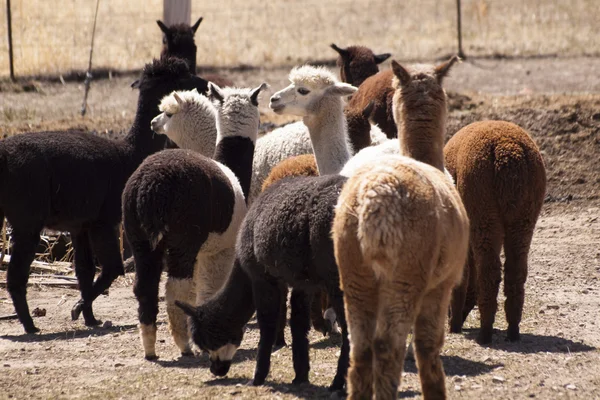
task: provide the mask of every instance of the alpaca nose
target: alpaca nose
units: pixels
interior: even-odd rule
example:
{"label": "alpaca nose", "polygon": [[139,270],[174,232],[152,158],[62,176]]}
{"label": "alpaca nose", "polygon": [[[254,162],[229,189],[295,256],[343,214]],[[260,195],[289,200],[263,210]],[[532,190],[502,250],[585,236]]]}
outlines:
{"label": "alpaca nose", "polygon": [[270,102],[272,103],[276,103],[280,101],[281,97],[278,95],[274,95],[270,98]]}

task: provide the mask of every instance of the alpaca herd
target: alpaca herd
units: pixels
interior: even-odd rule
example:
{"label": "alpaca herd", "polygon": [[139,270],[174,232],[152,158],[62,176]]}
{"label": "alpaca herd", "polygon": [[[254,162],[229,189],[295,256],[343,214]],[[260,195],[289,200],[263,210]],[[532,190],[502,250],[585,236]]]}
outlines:
{"label": "alpaca herd", "polygon": [[[438,65],[404,66],[392,59],[391,68],[379,71],[379,65],[390,57],[362,46],[338,47],[334,43],[341,80],[325,67],[305,65],[291,69],[288,86],[271,95],[269,107],[273,112],[302,118],[259,137],[258,97],[268,85],[236,89],[228,79],[214,75],[196,76],[196,48],[194,36],[203,18],[193,25],[157,23],[163,33],[162,57],[147,65],[132,87],[139,88],[138,108],[131,129],[122,141],[112,141],[84,132],[41,132],[18,135],[0,141],[0,214],[12,227],[12,256],[8,266],[7,286],[19,320],[27,334],[39,332],[29,313],[25,289],[42,228],[70,231],[73,239],[75,270],[82,296],[70,313],[75,320],[82,312],[86,326],[99,325],[91,305],[124,270],[117,229],[121,221],[136,266],[133,292],[138,303],[139,330],[145,359],[155,361],[161,273],[166,272],[166,307],[171,335],[182,356],[193,356],[193,345],[209,353],[210,371],[217,376],[227,375],[251,317],[256,314],[260,335],[252,385],[263,385],[268,377],[273,350],[283,345],[290,288],[293,384],[309,383],[309,327],[327,334],[341,329],[341,349],[329,390],[347,392],[348,399],[396,399],[402,375],[408,335],[411,329],[423,396],[427,399],[446,399],[445,376],[440,356],[447,317],[451,333],[460,333],[467,316],[477,304],[481,322],[478,340],[483,345],[491,342],[502,270],[500,251],[505,248],[504,289],[508,341],[519,340],[529,248],[545,195],[546,179],[543,157],[527,131],[505,121],[480,121],[464,127],[446,143],[447,103],[442,83],[458,60],[457,56]],[[103,267],[95,282],[95,260]]]}

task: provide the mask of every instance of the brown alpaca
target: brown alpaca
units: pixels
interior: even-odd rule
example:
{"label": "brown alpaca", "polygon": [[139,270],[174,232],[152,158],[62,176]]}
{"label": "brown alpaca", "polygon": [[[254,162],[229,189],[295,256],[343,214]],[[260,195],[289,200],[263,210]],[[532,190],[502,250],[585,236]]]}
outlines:
{"label": "brown alpaca", "polygon": [[446,117],[446,96],[441,83],[456,58],[437,67],[420,66],[409,72],[396,62],[392,62],[395,92],[393,100],[394,118],[398,122],[401,156],[390,156],[366,161],[345,183],[338,201],[333,226],[334,249],[342,287],[351,346],[348,382],[348,399],[396,399],[406,350],[406,340],[410,329],[414,326],[414,344],[424,399],[442,399],[446,397],[445,380],[440,354],[444,339],[444,327],[452,290],[461,280],[468,249],[469,222],[458,192],[444,173],[443,151]]}
{"label": "brown alpaca", "polygon": [[446,165],[454,179],[471,222],[470,251],[468,263],[462,285],[455,290],[452,303],[451,332],[460,333],[464,321],[477,302],[479,308],[481,329],[477,340],[482,344],[491,343],[502,267],[499,254],[503,245],[505,253],[504,274],[505,312],[508,325],[507,338],[511,341],[519,340],[519,329],[524,301],[524,286],[527,275],[527,259],[535,225],[545,197],[546,177],[543,159],[536,145],[527,132],[515,124],[503,121],[484,121],[471,124],[463,128],[450,139],[444,150]]}
{"label": "brown alpaca", "polygon": [[364,109],[371,101],[375,102],[373,111],[371,117],[372,121],[385,133],[388,138],[393,138],[397,137],[397,129],[393,114],[393,98],[395,90],[392,86],[392,78],[395,76],[392,70],[381,71],[365,80],[359,87],[358,91],[353,95],[348,104],[347,109]]}

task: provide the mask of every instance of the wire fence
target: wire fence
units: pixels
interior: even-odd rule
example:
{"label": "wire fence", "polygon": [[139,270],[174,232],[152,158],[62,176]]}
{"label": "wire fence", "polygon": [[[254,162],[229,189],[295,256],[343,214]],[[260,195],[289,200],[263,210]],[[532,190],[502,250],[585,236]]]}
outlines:
{"label": "wire fence", "polygon": [[[456,28],[456,0],[295,0],[228,0],[212,1],[192,0],[192,21],[202,15],[204,19],[196,35],[199,65],[211,66],[266,65],[294,64],[308,60],[333,59],[335,55],[328,45],[333,42],[341,46],[363,44],[378,52],[392,52],[397,59],[432,59],[457,51]],[[462,0],[463,47],[467,55],[485,55],[530,56],[543,54],[582,55],[600,53],[597,0]],[[74,70],[86,70],[96,1],[91,0],[12,0],[12,22],[15,74],[20,75],[59,75]],[[119,70],[136,69],[160,53],[161,33],[154,20],[161,19],[163,0],[100,0],[93,66]],[[9,76],[6,16],[4,5],[0,12],[0,76]]]}

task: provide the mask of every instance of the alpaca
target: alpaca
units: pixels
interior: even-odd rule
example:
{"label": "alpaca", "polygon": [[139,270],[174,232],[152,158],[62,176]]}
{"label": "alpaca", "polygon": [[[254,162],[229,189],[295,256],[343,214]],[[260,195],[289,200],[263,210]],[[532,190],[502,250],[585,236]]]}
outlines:
{"label": "alpaca", "polygon": [[334,44],[329,46],[338,53],[337,66],[340,67],[340,78],[342,81],[358,87],[369,77],[379,72],[378,64],[380,64],[389,58],[392,54],[386,53],[375,55],[371,49],[363,46],[350,46],[345,49],[341,48]]}
{"label": "alpaca", "polygon": [[398,123],[401,154],[385,157],[357,168],[342,190],[336,208],[332,232],[351,343],[351,358],[348,379],[348,399],[379,398],[396,398],[406,350],[406,339],[410,329],[414,325],[415,346],[419,373],[424,399],[445,398],[445,379],[440,357],[444,336],[444,324],[452,290],[461,280],[468,249],[469,221],[457,191],[443,172],[444,164],[443,148],[446,118],[446,96],[441,84],[455,58],[437,67],[415,66],[411,72],[392,60],[395,92],[393,99],[394,119]]}
{"label": "alpaca", "polygon": [[[71,314],[75,321],[82,311],[86,325],[93,326],[100,323],[93,315],[92,302],[108,288],[116,277],[124,273],[119,248],[117,228],[121,218],[121,193],[129,176],[147,156],[164,148],[165,137],[155,135],[150,129],[150,122],[156,113],[160,99],[171,91],[179,89],[191,89],[207,82],[190,74],[184,61],[176,59],[161,59],[145,66],[137,85],[140,92],[135,120],[127,136],[119,142],[82,132],[41,132],[18,135],[0,141],[0,164],[4,166],[0,172],[3,189],[0,195],[0,221],[5,216],[13,228],[13,251],[7,274],[7,286],[20,321],[27,333],[38,332],[29,313],[26,297],[26,289],[30,266],[35,256],[35,249],[40,239],[40,232],[44,227],[70,232],[73,241],[75,269],[82,297],[73,308]],[[94,254],[103,268],[95,283]]]}
{"label": "alpaca", "polygon": [[[471,222],[470,241],[470,253],[462,285],[455,290],[452,303],[451,332],[460,332],[464,321],[477,302],[480,314],[481,328],[478,338],[479,344],[491,343],[497,303],[497,297],[502,271],[500,252],[503,245],[505,250],[504,277],[505,311],[508,324],[507,338],[511,341],[519,341],[520,334],[519,329],[524,301],[524,286],[528,271],[527,260],[535,225],[545,197],[546,177],[543,159],[535,143],[527,132],[515,124],[503,121],[483,121],[470,124],[455,134],[446,145],[444,150],[447,166],[455,181]],[[467,286],[471,292],[466,305]],[[468,287],[470,280],[473,286]]]}
{"label": "alpaca", "polygon": [[193,150],[207,157],[213,157],[215,151],[217,135],[216,117],[214,106],[208,101],[201,100],[199,92],[195,89],[187,92],[175,92],[163,98],[159,106],[161,113],[151,121],[152,130],[157,133],[164,134],[180,148]]}
{"label": "alpaca", "polygon": [[[353,86],[338,82],[333,74],[322,68],[304,66],[292,70],[290,74],[291,85],[271,96],[270,108],[276,112],[301,116],[308,129],[315,152],[319,173],[325,176],[286,178],[275,183],[258,196],[249,208],[239,233],[236,248],[236,266],[249,277],[253,304],[248,303],[246,296],[239,295],[230,299],[213,299],[219,304],[228,303],[226,307],[248,315],[250,308],[256,307],[261,336],[253,385],[263,384],[269,371],[271,354],[276,334],[282,300],[287,285],[292,287],[292,314],[291,318],[293,363],[296,375],[293,384],[308,382],[309,363],[307,334],[310,327],[310,303],[313,292],[323,288],[327,290],[341,327],[343,342],[336,375],[330,387],[333,391],[343,388],[348,363],[349,345],[344,317],[342,294],[340,290],[330,233],[334,205],[345,179],[337,174],[350,156],[343,110],[343,98],[357,91]],[[202,332],[203,337],[194,339],[200,347],[213,343],[221,346],[218,350],[228,349],[227,356],[232,356],[239,343],[241,326],[233,324],[224,329],[215,330],[220,336],[217,340],[212,331]],[[185,312],[191,315],[192,332],[198,332],[218,323],[208,319],[215,315],[208,307],[193,308],[182,304]],[[224,289],[220,296],[229,291]]]}
{"label": "alpaca", "polygon": [[[247,89],[220,88],[209,82],[209,95],[217,107],[217,112],[207,98],[196,93],[172,94],[180,97],[179,110],[185,113],[194,108],[205,113],[208,119],[216,114],[218,132],[214,160],[190,150],[166,150],[147,158],[129,179],[123,193],[124,228],[133,250],[136,269],[134,292],[139,304],[138,311],[141,337],[146,360],[157,359],[155,348],[159,282],[163,264],[167,271],[166,298],[170,330],[176,344],[183,355],[191,355],[186,320],[181,310],[175,306],[176,299],[201,304],[218,291],[230,273],[233,264],[235,237],[246,211],[245,197],[249,190],[253,152],[259,126],[258,97],[265,84],[253,90]],[[176,127],[167,122],[164,126],[167,131]],[[169,119],[177,117],[175,112]]]}
{"label": "alpaca", "polygon": [[[200,17],[194,25],[190,26],[184,23],[178,24],[174,24],[168,27],[160,20],[156,21],[158,25],[163,33],[163,46],[161,52],[161,57],[167,57],[171,56],[181,58],[187,62],[191,74],[196,74],[196,64],[197,48],[194,37],[197,30],[204,17]],[[219,75],[213,74],[207,74],[203,76],[205,79],[214,83],[221,87],[232,86],[234,85],[232,81]]]}
{"label": "alpaca", "polygon": [[375,105],[372,114],[372,119],[374,123],[378,125],[388,138],[393,138],[397,137],[397,128],[393,118],[393,98],[395,90],[392,86],[393,71],[389,70],[385,70],[367,78],[360,86],[356,94],[353,95],[348,104],[348,109],[362,109],[371,101],[375,101]]}

